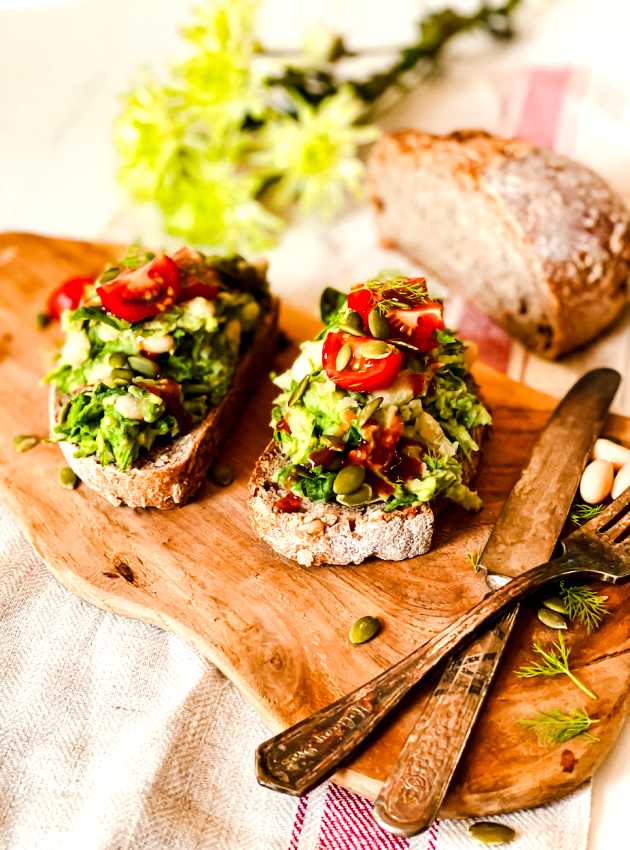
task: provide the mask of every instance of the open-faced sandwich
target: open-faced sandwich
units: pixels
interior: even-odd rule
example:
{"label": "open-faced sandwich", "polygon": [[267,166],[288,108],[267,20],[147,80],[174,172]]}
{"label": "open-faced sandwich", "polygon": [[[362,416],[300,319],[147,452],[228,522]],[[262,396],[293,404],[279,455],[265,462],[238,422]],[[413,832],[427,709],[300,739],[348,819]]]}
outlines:
{"label": "open-faced sandwich", "polygon": [[442,304],[428,295],[425,279],[385,275],[353,287],[348,297],[329,289],[324,293],[322,316],[327,325],[315,339],[304,343],[291,369],[273,379],[280,389],[272,415],[274,437],[258,461],[250,482],[250,509],[256,530],[276,551],[305,565],[359,563],[371,556],[397,560],[426,553],[430,547],[436,509],[449,500],[474,511],[482,505],[477,494],[467,487],[476,467],[483,435],[491,420],[467,369],[465,345],[444,326]]}
{"label": "open-faced sandwich", "polygon": [[66,339],[54,369],[46,378],[51,385],[51,431],[76,475],[114,505],[167,508],[187,502],[200,485],[220,443],[245,400],[250,387],[276,346],[277,302],[270,296],[264,264],[249,264],[240,257],[216,258],[184,247],[170,256],[132,250],[127,257],[106,269],[93,285],[86,288],[78,308],[65,310],[60,318]]}

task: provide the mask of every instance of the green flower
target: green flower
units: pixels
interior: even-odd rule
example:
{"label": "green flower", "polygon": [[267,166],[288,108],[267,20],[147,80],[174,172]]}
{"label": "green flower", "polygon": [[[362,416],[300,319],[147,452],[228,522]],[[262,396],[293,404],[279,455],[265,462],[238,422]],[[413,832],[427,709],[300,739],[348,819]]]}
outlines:
{"label": "green flower", "polygon": [[203,5],[198,6],[194,11],[194,22],[182,30],[184,37],[203,52],[232,52],[240,55],[243,60],[249,61],[255,49],[255,19],[259,6],[259,0],[206,0]]}
{"label": "green flower", "polygon": [[358,146],[372,141],[378,136],[378,129],[368,126],[357,126],[356,122],[362,111],[362,105],[347,87],[327,98],[316,107],[295,98],[296,117],[279,117],[269,122],[261,134],[261,148],[251,160],[278,178],[268,193],[270,203],[281,210],[297,202],[304,213],[317,209],[329,215],[341,207],[347,193],[359,194],[364,167],[357,155]]}

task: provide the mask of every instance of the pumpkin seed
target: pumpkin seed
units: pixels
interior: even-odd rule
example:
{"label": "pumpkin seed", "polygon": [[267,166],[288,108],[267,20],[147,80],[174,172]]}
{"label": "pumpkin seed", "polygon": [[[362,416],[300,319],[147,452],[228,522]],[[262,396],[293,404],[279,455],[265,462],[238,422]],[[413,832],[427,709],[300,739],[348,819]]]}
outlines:
{"label": "pumpkin seed", "polygon": [[109,360],[109,365],[116,368],[123,368],[127,367],[127,357],[124,353],[116,352],[110,355]]}
{"label": "pumpkin seed", "polygon": [[468,830],[469,834],[480,842],[486,845],[497,845],[511,842],[516,836],[515,830],[504,824],[492,822],[478,822],[471,825]]}
{"label": "pumpkin seed", "polygon": [[359,330],[345,323],[340,323],[337,327],[338,330],[349,334],[355,336],[363,336],[362,330]]}
{"label": "pumpkin seed", "polygon": [[542,601],[542,605],[549,610],[554,611],[560,614],[568,614],[568,612],[565,605],[559,596],[554,596],[546,598]]}
{"label": "pumpkin seed", "polygon": [[159,373],[159,366],[153,361],[146,357],[138,355],[131,355],[128,359],[129,366],[136,372],[146,377],[155,378]]}
{"label": "pumpkin seed", "polygon": [[41,312],[36,315],[36,324],[39,329],[43,329],[47,327],[51,323],[52,319],[50,315],[46,313]]}
{"label": "pumpkin seed", "polygon": [[225,487],[232,483],[234,476],[233,471],[229,465],[218,462],[213,464],[209,471],[210,478],[217,485]]}
{"label": "pumpkin seed", "polygon": [[310,375],[306,375],[297,385],[291,394],[288,400],[288,406],[292,406],[296,404],[302,397],[307,387],[310,380]]}
{"label": "pumpkin seed", "polygon": [[355,621],[350,628],[348,637],[350,642],[354,645],[362,644],[370,640],[377,635],[380,630],[381,626],[380,620],[376,617],[372,616],[364,616]]}
{"label": "pumpkin seed", "polygon": [[212,389],[208,384],[198,383],[200,384],[191,383],[187,384],[182,385],[183,392],[185,396],[191,396],[206,395],[211,393]]}
{"label": "pumpkin seed", "polygon": [[375,397],[363,409],[359,417],[359,424],[362,425],[366,423],[374,414],[378,410],[381,405],[383,401],[383,397]]}
{"label": "pumpkin seed", "polygon": [[73,470],[69,467],[64,467],[60,470],[59,477],[59,481],[60,485],[67,489],[74,489],[77,485],[78,479],[76,475]]}
{"label": "pumpkin seed", "polygon": [[563,617],[557,612],[546,607],[541,607],[537,613],[538,619],[546,626],[553,629],[563,630],[567,629],[567,624]]}
{"label": "pumpkin seed", "polygon": [[39,438],[33,435],[16,435],[13,440],[14,447],[17,452],[22,453],[28,451],[34,447],[39,443]]}
{"label": "pumpkin seed", "polygon": [[390,345],[380,340],[371,340],[358,346],[359,352],[362,357],[373,359],[381,359],[390,355],[393,349]]}
{"label": "pumpkin seed", "polygon": [[133,373],[130,369],[126,368],[114,368],[111,373],[111,378],[116,381],[121,381],[129,383],[133,380]]}
{"label": "pumpkin seed", "polygon": [[337,502],[345,506],[352,507],[362,505],[371,501],[373,495],[371,485],[364,483],[355,491],[351,493],[337,495]]}
{"label": "pumpkin seed", "polygon": [[328,447],[338,450],[342,450],[345,446],[344,440],[340,437],[336,435],[330,434],[323,434],[320,439],[323,444]]}
{"label": "pumpkin seed", "polygon": [[339,350],[336,358],[335,365],[337,371],[343,371],[349,363],[351,359],[352,355],[352,350],[350,344],[344,344]]}
{"label": "pumpkin seed", "polygon": [[335,494],[340,495],[345,495],[353,493],[361,487],[365,478],[365,469],[359,466],[349,465],[342,468],[337,474],[333,483],[333,489]]}
{"label": "pumpkin seed", "polygon": [[351,328],[356,331],[362,332],[363,328],[362,320],[360,314],[355,311],[350,310],[347,315],[345,321],[346,326]]}
{"label": "pumpkin seed", "polygon": [[389,326],[387,321],[378,308],[377,306],[370,311],[368,318],[368,324],[371,334],[377,339],[386,339],[389,335]]}

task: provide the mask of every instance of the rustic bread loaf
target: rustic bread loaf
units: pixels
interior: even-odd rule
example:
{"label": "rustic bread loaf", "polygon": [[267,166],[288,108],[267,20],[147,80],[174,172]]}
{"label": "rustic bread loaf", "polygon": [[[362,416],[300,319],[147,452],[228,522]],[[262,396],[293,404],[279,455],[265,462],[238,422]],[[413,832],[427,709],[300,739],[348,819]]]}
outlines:
{"label": "rustic bread loaf", "polygon": [[[253,525],[261,538],[277,552],[305,566],[359,564],[371,557],[396,561],[425,554],[430,549],[436,516],[442,504],[440,500],[385,512],[379,503],[360,507],[346,507],[336,503],[302,501],[305,509],[294,512],[285,512],[278,509],[276,502],[288,493],[274,481],[274,474],[286,463],[275,441],[271,441],[257,461],[250,480],[249,510]],[[461,458],[464,471],[463,482],[469,483],[477,468],[480,452],[476,452],[471,461]],[[487,427],[475,429],[473,436],[480,447]]]}
{"label": "rustic bread loaf", "polygon": [[[203,481],[221,442],[229,431],[238,413],[246,403],[250,392],[275,349],[277,332],[278,302],[273,299],[269,310],[264,316],[250,348],[245,352],[237,368],[227,394],[218,406],[210,410],[205,418],[188,433],[177,438],[165,447],[157,448],[136,466],[125,473],[112,464],[103,466],[92,457],[74,458],[75,446],[67,441],[59,444],[68,463],[82,481],[116,506],[171,508],[184,504],[191,499]],[[52,387],[50,393],[50,419],[52,428],[63,400]]]}
{"label": "rustic bread loaf", "polygon": [[550,359],[588,342],[618,317],[629,298],[630,252],[630,213],[621,200],[597,174],[575,161],[519,140],[502,139],[474,129],[439,136],[408,129],[383,136],[373,148],[368,165],[368,187],[383,243],[399,249],[439,276],[450,289],[476,304],[530,348]]}

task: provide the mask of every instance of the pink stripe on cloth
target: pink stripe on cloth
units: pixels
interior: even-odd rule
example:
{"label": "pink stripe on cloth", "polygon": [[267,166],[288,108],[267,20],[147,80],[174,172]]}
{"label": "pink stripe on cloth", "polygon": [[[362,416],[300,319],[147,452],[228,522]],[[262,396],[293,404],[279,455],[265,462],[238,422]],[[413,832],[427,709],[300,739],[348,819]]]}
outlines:
{"label": "pink stripe on cloth", "polygon": [[479,359],[502,373],[507,371],[512,341],[508,334],[487,316],[470,303],[466,303],[458,324],[458,333],[462,338],[475,341],[479,349]]}
{"label": "pink stripe on cloth", "polygon": [[406,838],[392,835],[381,828],[376,822],[373,817],[371,804],[363,798],[337,785],[329,783],[321,824],[317,850],[407,850],[410,842]]}
{"label": "pink stripe on cloth", "polygon": [[440,824],[440,820],[436,819],[430,826],[428,829],[427,838],[428,836],[427,846],[427,850],[436,850],[437,846],[437,841]]}
{"label": "pink stripe on cloth", "polygon": [[516,135],[536,144],[551,148],[555,147],[566,96],[574,71],[569,68],[537,68],[528,73],[528,83],[519,121],[515,129]]}
{"label": "pink stripe on cloth", "polygon": [[293,825],[289,844],[287,850],[297,850],[304,823],[309,800],[308,796],[303,796],[299,798]]}

